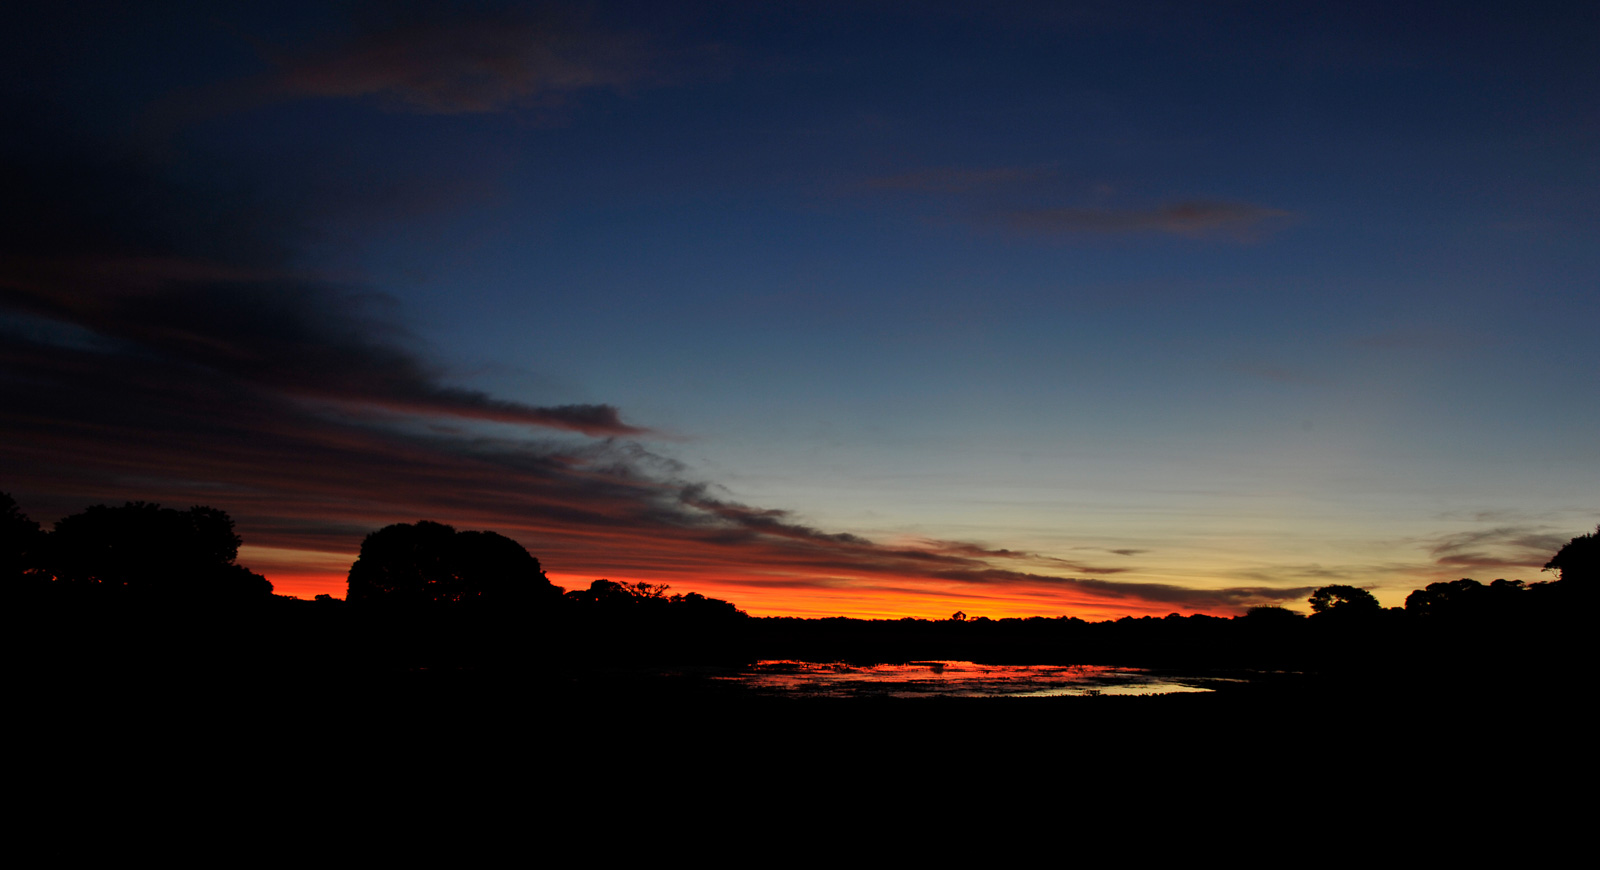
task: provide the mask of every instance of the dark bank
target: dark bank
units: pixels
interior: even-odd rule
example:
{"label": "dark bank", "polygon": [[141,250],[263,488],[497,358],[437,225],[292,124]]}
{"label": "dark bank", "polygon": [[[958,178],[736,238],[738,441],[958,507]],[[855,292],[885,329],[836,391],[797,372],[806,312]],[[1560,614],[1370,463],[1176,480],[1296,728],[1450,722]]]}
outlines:
{"label": "dark bank", "polygon": [[842,669],[915,662],[965,662],[996,666],[1107,666],[1184,676],[1216,698],[1136,701],[1144,704],[1249,705],[1257,698],[1382,697],[1389,703],[1409,697],[1561,694],[1588,671],[1600,532],[1576,537],[1550,557],[1551,582],[1464,579],[1415,590],[1402,608],[1381,608],[1369,592],[1352,586],[1326,586],[1312,594],[1310,617],[1280,607],[1257,607],[1240,616],[1175,615],[1090,622],[1075,618],[882,620],[749,617],[732,603],[655,584],[596,580],[585,590],[564,591],[547,580],[537,559],[509,537],[424,521],[389,526],[368,535],[349,573],[348,596],[307,601],[273,595],[269,581],[236,562],[240,541],[226,512],[203,506],[181,511],[141,502],[88,508],[43,530],[2,494],[4,531],[0,571],[12,592],[9,622],[24,673],[99,681],[253,683],[277,693],[344,691],[365,685],[396,697],[493,685],[602,708],[639,699],[711,704],[803,699],[754,678],[764,662],[840,663]]}

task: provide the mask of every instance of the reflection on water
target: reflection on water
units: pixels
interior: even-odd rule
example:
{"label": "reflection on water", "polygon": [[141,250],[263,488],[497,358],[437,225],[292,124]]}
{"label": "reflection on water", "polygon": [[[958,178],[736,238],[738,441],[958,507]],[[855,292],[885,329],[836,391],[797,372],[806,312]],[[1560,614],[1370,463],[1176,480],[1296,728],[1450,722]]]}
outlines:
{"label": "reflection on water", "polygon": [[1087,665],[987,665],[964,661],[928,661],[860,666],[839,662],[761,661],[737,674],[721,678],[759,692],[810,697],[1039,697],[1079,695],[1141,695],[1214,691],[1198,684],[1205,681],[1168,675],[1158,676],[1142,669]]}

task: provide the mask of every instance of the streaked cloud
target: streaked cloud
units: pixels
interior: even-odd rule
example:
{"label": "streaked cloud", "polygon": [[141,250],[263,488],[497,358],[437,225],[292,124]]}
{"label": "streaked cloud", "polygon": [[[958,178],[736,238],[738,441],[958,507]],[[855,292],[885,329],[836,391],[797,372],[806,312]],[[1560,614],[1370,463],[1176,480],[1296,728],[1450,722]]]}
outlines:
{"label": "streaked cloud", "polygon": [[1007,167],[972,168],[950,167],[928,167],[890,175],[872,177],[863,182],[866,188],[876,190],[959,194],[979,191],[1042,179],[1053,173],[1042,168]]}
{"label": "streaked cloud", "polygon": [[283,238],[294,231],[287,217],[245,207],[220,217],[214,204],[227,198],[164,180],[159,169],[128,154],[61,159],[49,138],[41,138],[37,153],[17,156],[24,166],[9,192],[8,210],[26,220],[9,220],[5,239],[0,241],[0,307],[17,317],[67,326],[53,331],[64,342],[94,345],[117,356],[155,357],[286,397],[336,403],[371,410],[524,424],[598,435],[639,435],[646,430],[624,423],[614,407],[569,402],[547,407],[494,396],[450,384],[444,369],[415,350],[416,339],[397,321],[382,295],[297,273],[289,267]]}
{"label": "streaked cloud", "polygon": [[1540,570],[1553,554],[1569,541],[1572,535],[1550,532],[1545,528],[1529,526],[1498,526],[1493,528],[1449,534],[1434,541],[1429,551],[1438,567],[1454,572],[1480,570],[1524,573]]}
{"label": "streaked cloud", "polygon": [[[1101,206],[1023,207],[1016,203],[1030,199],[1060,197],[1061,191],[1039,189],[1058,174],[1049,167],[974,167],[934,166],[867,178],[861,186],[870,191],[930,194],[954,202],[966,203],[963,207],[981,223],[1003,226],[1014,232],[1057,235],[1092,234],[1110,235],[1155,233],[1200,238],[1227,238],[1239,241],[1251,241],[1283,227],[1295,217],[1290,211],[1253,203],[1199,199],[1173,202],[1144,208],[1116,208]],[[1093,199],[1104,201],[1116,192],[1110,184],[1096,184]]]}
{"label": "streaked cloud", "polygon": [[[630,437],[648,435],[609,405],[572,402],[536,404],[457,386],[379,292],[293,268],[298,216],[201,186],[112,145],[26,131],[10,154],[15,171],[0,248],[0,316],[0,480],[20,498],[47,497],[41,517],[130,498],[221,507],[236,517],[241,535],[297,583],[308,583],[340,552],[354,553],[365,530],[422,517],[505,533],[527,545],[557,575],[643,579],[725,595],[757,611],[803,608],[806,595],[847,595],[833,612],[902,612],[976,600],[1000,612],[1107,616],[1208,610],[1226,612],[1300,596],[1300,591],[1258,586],[1211,589],[1104,579],[1125,569],[957,541],[878,542],[859,534],[816,528],[787,511],[744,504]],[[293,551],[305,551],[309,567],[295,575]],[[475,421],[521,424],[521,429],[469,425]],[[338,591],[337,574],[316,591]]]}
{"label": "streaked cloud", "polygon": [[641,42],[635,37],[589,30],[560,15],[508,11],[467,17],[437,14],[371,26],[335,43],[272,52],[269,57],[279,68],[268,88],[286,95],[341,98],[377,97],[392,106],[418,112],[444,114],[482,113],[558,101],[570,94],[590,89],[619,88],[640,82],[647,76]]}
{"label": "streaked cloud", "polygon": [[877,611],[917,609],[932,601],[985,599],[1045,613],[1165,613],[1175,608],[1221,612],[1302,597],[1302,591],[1261,586],[1215,589],[1114,581],[1068,573],[1000,567],[1030,555],[946,540],[899,546],[808,526],[785,511],[756,507],[711,495],[711,485],[681,480],[675,464],[634,443],[609,439],[583,442],[422,433],[376,420],[329,414],[184,360],[12,341],[0,349],[4,369],[29,375],[0,381],[0,467],[15,490],[52,492],[81,504],[132,497],[220,506],[234,514],[247,543],[277,552],[301,549],[325,563],[327,553],[354,552],[363,532],[391,522],[428,518],[499,531],[524,542],[553,571],[566,575],[643,579],[739,598],[758,611],[821,592],[849,592],[855,608]]}
{"label": "streaked cloud", "polygon": [[1059,234],[1123,234],[1160,233],[1190,237],[1225,237],[1243,241],[1257,238],[1278,227],[1292,217],[1292,212],[1250,203],[1195,200],[1179,202],[1143,209],[1080,208],[1076,207],[1015,210],[998,215],[996,219],[1005,226],[1018,232]]}

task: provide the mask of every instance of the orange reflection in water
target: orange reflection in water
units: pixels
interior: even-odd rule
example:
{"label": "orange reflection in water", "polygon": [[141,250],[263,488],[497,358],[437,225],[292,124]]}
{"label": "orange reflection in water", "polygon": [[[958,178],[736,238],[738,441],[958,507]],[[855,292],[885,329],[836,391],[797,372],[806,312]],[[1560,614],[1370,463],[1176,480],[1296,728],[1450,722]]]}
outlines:
{"label": "orange reflection in water", "polygon": [[807,697],[1035,697],[1101,695],[1142,695],[1212,691],[1194,679],[1154,675],[1142,669],[1089,665],[993,665],[962,661],[923,661],[900,664],[854,665],[841,662],[823,663],[781,660],[760,662],[736,675],[722,678],[756,691]]}

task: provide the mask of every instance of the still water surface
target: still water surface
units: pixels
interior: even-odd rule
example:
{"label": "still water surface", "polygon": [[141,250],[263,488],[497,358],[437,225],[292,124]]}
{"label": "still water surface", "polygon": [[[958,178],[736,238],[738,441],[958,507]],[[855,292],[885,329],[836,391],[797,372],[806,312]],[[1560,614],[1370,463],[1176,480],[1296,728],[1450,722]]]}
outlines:
{"label": "still water surface", "polygon": [[1144,669],[1088,665],[994,665],[960,661],[923,661],[900,664],[854,665],[840,662],[762,661],[749,668],[717,679],[731,681],[757,693],[807,697],[1042,697],[1082,695],[1148,695],[1187,692],[1210,692],[1217,679],[1154,674]]}

